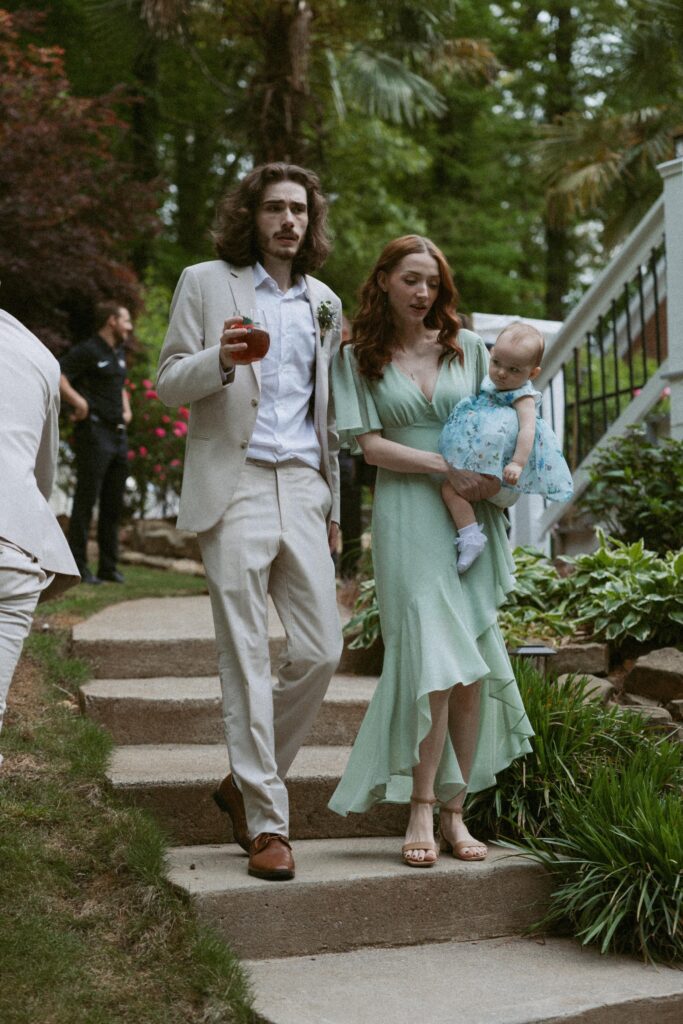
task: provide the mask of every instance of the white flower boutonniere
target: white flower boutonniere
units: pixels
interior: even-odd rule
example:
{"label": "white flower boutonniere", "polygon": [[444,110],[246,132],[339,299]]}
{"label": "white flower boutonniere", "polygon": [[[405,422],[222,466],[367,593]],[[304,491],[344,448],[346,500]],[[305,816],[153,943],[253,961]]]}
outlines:
{"label": "white flower boutonniere", "polygon": [[332,328],[337,327],[337,316],[329,300],[324,300],[317,306],[316,315],[320,329],[321,335],[321,343],[324,342],[325,334]]}

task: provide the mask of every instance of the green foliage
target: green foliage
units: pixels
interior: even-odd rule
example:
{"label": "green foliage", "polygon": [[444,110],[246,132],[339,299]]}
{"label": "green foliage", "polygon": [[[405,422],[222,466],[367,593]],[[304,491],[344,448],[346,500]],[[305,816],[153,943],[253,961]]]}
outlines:
{"label": "green foliage", "polygon": [[558,838],[548,838],[532,843],[532,855],[551,870],[560,883],[551,896],[549,911],[536,929],[568,924],[583,944],[598,944],[602,953],[615,952],[636,954],[648,961],[674,962],[683,959],[683,809],[679,788],[672,788],[671,768],[678,745],[663,743],[658,751],[646,744],[636,751],[628,762],[598,767],[589,785],[582,793],[562,793],[558,799]]}
{"label": "green foliage", "polygon": [[[590,634],[594,639],[609,641],[616,650],[629,641],[670,646],[683,643],[683,551],[668,553],[663,559],[646,549],[642,541],[629,545],[608,537],[598,529],[599,548],[594,552],[562,560],[574,571],[563,577],[544,555],[530,548],[515,548],[516,587],[499,613],[499,623],[508,647],[513,648],[531,640],[551,642],[576,633]],[[368,647],[379,634],[379,619],[374,578],[361,583],[353,614],[345,629],[346,635],[354,635],[352,647]]]}
{"label": "green foliage", "polygon": [[525,708],[535,734],[532,753],[515,761],[499,775],[496,787],[471,797],[468,803],[468,822],[472,830],[512,839],[550,837],[565,834],[560,816],[564,794],[578,799],[589,790],[593,777],[600,768],[607,765],[612,772],[630,763],[637,751],[645,749],[662,787],[673,788],[683,782],[683,756],[679,745],[651,739],[645,731],[642,717],[631,711],[626,715],[617,707],[605,709],[598,698],[586,698],[586,679],[570,677],[563,685],[544,679],[526,659],[514,659],[514,671]]}
{"label": "green foliage", "polygon": [[607,640],[618,646],[628,639],[662,645],[674,645],[683,642],[683,551],[668,552],[664,559],[645,549],[642,539],[630,545],[606,537],[598,530],[600,545],[596,552],[566,560],[574,566],[575,572],[561,582],[560,590],[565,596],[564,613],[573,618],[577,626],[589,628],[595,638]]}
{"label": "green foliage", "polygon": [[682,539],[681,522],[681,505],[683,498],[683,442],[668,438],[656,444],[650,442],[643,427],[631,427],[625,435],[600,450],[589,469],[590,484],[578,503],[615,538],[630,543],[643,539],[647,548],[662,555],[667,551],[680,548]]}
{"label": "green foliage", "polygon": [[683,806],[679,798],[683,777],[683,752],[680,744],[651,737],[640,714],[618,708],[605,709],[598,698],[586,698],[586,679],[570,678],[562,685],[544,679],[525,661],[515,662],[515,673],[534,734],[531,753],[517,760],[499,774],[496,788],[472,796],[468,803],[468,823],[474,833],[490,834],[539,860],[558,876],[558,883],[547,914],[536,928],[568,924],[582,943],[599,943],[601,950],[634,953],[651,960],[673,961],[683,956],[683,933],[680,926],[683,907]]}
{"label": "green foliage", "polygon": [[537,641],[554,642],[559,637],[572,634],[572,623],[566,615],[562,580],[553,565],[541,552],[529,547],[518,547],[514,551],[516,587],[499,613],[499,623],[508,647],[513,648],[528,642],[532,638]]}
{"label": "green foliage", "polygon": [[[147,813],[122,805],[107,787],[104,770],[111,739],[105,732],[77,715],[75,701],[64,702],[80,677],[65,656],[67,647],[63,633],[52,630],[30,636],[24,649],[34,669],[40,706],[17,704],[3,729],[4,762],[0,790],[0,951],[3,983],[0,987],[0,1020],[5,1024],[32,1024],[49,1020],[53,1024],[163,1024],[257,1024],[248,980],[234,955],[217,937],[198,927],[191,907],[164,879],[164,837]],[[135,580],[96,596],[91,612],[104,600],[158,592],[165,574],[145,571],[129,570]],[[41,605],[39,615],[64,609],[67,598]],[[185,591],[194,591],[197,581],[185,577]],[[183,588],[175,578],[176,593]]]}
{"label": "green foliage", "polygon": [[368,648],[380,637],[381,633],[378,605],[377,601],[375,579],[371,578],[361,582],[358,595],[354,603],[352,616],[344,627],[345,635],[355,637],[349,644],[349,649]]}
{"label": "green foliage", "polygon": [[136,485],[134,496],[127,498],[137,515],[143,519],[151,498],[162,508],[162,514],[169,514],[180,493],[182,478],[189,409],[185,406],[174,409],[166,408],[160,401],[154,388],[154,381],[159,354],[167,328],[170,294],[169,289],[151,279],[145,290],[145,308],[136,323],[136,336],[141,345],[141,353],[134,361],[127,384],[133,417],[128,429],[129,452],[129,472]]}

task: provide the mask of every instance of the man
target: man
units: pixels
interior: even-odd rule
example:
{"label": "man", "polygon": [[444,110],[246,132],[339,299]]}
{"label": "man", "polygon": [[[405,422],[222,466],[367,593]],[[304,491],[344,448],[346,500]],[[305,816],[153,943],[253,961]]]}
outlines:
{"label": "man", "polygon": [[[62,373],[60,387],[62,399],[73,407],[75,464],[77,480],[68,537],[83,583],[98,584],[104,580],[123,584],[124,578],[118,570],[118,533],[128,469],[126,428],[132,417],[128,393],[125,388],[126,364],[122,346],[133,329],[129,310],[114,301],[105,301],[96,306],[97,332],[92,338],[73,347],[61,360]],[[87,540],[95,503],[99,500],[98,525],[99,565],[97,576],[87,566]]]}
{"label": "man", "polygon": [[3,722],[7,694],[38,599],[50,585],[51,595],[78,582],[78,572],[64,535],[48,504],[58,459],[59,365],[43,344],[10,314],[0,309],[0,437],[0,479],[2,483],[2,499],[0,503],[0,730]]}
{"label": "man", "polygon": [[[341,306],[335,294],[307,273],[323,264],[329,250],[325,229],[326,206],[317,177],[310,171],[289,164],[267,164],[252,171],[221,203],[214,238],[219,258],[184,270],[172,302],[170,325],[160,357],[156,391],[167,405],[189,404],[191,408],[178,526],[197,532],[208,581],[218,647],[225,730],[232,771],[213,796],[221,809],[231,815],[236,840],[249,852],[249,874],[273,880],[292,878],[295,866],[288,838],[289,808],[284,778],[320,706],[342,650],[332,557],[338,534],[338,443],[329,393],[329,366],[340,340]],[[271,346],[263,361],[240,365],[247,331],[240,316],[255,307],[264,310]],[[267,594],[271,595],[288,637],[286,655],[273,688],[268,655]]]}

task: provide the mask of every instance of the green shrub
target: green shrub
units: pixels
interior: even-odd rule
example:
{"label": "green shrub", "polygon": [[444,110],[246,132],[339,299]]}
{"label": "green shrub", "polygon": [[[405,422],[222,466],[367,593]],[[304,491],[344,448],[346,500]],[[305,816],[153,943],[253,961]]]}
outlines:
{"label": "green shrub", "polygon": [[669,552],[662,558],[645,549],[642,539],[630,545],[608,537],[598,530],[600,546],[596,552],[566,560],[575,567],[574,573],[560,582],[559,593],[565,599],[564,613],[575,621],[576,625],[588,628],[595,638],[611,641],[617,647],[628,638],[641,642],[670,646],[683,642],[683,551]]}
{"label": "green shrub", "polygon": [[496,787],[470,797],[468,804],[468,822],[474,832],[518,840],[561,835],[565,829],[560,816],[564,797],[580,797],[589,790],[594,775],[603,767],[613,770],[627,765],[638,752],[645,751],[652,765],[660,774],[660,788],[673,787],[683,782],[683,756],[679,745],[656,740],[644,732],[644,719],[636,713],[623,714],[618,707],[606,709],[597,698],[586,700],[586,679],[570,678],[562,685],[543,679],[527,660],[515,659],[514,668],[521,696],[534,732],[532,753],[516,760],[498,776]]}
{"label": "green shrub", "polygon": [[[619,952],[640,955],[644,960],[671,962],[683,960],[683,806],[679,792],[668,788],[666,756],[653,757],[652,748],[644,745],[625,765],[598,767],[588,789],[580,793],[561,793],[558,812],[559,836],[534,842],[531,855],[548,867],[560,882],[550,900],[549,910],[535,930],[569,923],[575,936],[585,944],[599,944],[601,952]],[[674,744],[663,743],[662,750],[674,751]]]}
{"label": "green shrub", "polygon": [[517,547],[514,551],[516,586],[499,613],[499,623],[508,647],[512,648],[521,645],[531,638],[548,642],[556,641],[559,636],[568,635],[572,632],[572,624],[567,618],[565,611],[565,599],[561,578],[553,565],[541,552],[529,547]]}
{"label": "green shrub", "polygon": [[381,633],[375,581],[374,577],[365,580],[360,584],[359,593],[354,603],[352,616],[344,627],[344,634],[355,637],[349,644],[349,649],[368,648],[378,639]]}
{"label": "green shrub", "polygon": [[[562,560],[574,571],[563,578],[545,556],[531,548],[515,548],[516,587],[499,613],[499,623],[508,647],[516,647],[531,638],[552,642],[577,632],[589,633],[595,640],[608,640],[617,650],[628,640],[671,647],[683,643],[683,551],[669,552],[663,557],[646,549],[642,540],[628,544],[607,536],[598,528],[599,547],[595,552]],[[374,578],[361,583],[352,618],[345,627],[346,634],[355,636],[350,647],[369,647],[380,633],[379,619]]]}
{"label": "green shrub", "polygon": [[579,507],[585,510],[615,538],[629,544],[642,539],[647,548],[661,555],[681,547],[681,503],[683,499],[683,441],[665,439],[657,444],[650,443],[643,427],[631,427],[624,436],[602,449],[589,469],[590,485],[578,502]]}

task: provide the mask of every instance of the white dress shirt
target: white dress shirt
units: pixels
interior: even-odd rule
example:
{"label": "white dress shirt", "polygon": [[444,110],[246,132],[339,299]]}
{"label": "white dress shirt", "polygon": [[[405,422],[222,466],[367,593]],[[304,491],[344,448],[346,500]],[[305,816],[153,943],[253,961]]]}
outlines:
{"label": "white dress shirt", "polygon": [[314,384],[316,339],[312,310],[306,294],[305,280],[301,278],[284,294],[261,264],[257,263],[253,269],[257,306],[263,309],[270,338],[270,349],[261,362],[261,395],[257,417],[247,453],[247,457],[275,463],[297,458],[319,470],[321,462],[321,449],[314,427],[310,407]]}

